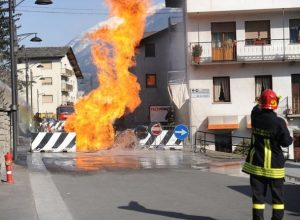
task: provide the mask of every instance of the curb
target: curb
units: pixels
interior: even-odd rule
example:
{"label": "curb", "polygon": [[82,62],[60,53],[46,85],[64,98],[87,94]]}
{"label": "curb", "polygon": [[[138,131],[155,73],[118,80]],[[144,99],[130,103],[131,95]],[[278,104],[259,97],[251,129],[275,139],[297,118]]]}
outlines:
{"label": "curb", "polygon": [[298,177],[297,177],[286,175],[285,178],[286,182],[290,182],[291,183],[300,185],[300,178]]}

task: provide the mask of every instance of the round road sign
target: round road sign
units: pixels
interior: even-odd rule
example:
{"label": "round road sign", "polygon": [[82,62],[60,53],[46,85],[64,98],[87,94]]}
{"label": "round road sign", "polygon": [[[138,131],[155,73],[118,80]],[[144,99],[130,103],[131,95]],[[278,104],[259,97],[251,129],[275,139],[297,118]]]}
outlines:
{"label": "round road sign", "polygon": [[156,124],[154,124],[151,128],[151,134],[154,135],[158,136],[159,135],[162,133],[162,128],[160,124],[158,123]]}

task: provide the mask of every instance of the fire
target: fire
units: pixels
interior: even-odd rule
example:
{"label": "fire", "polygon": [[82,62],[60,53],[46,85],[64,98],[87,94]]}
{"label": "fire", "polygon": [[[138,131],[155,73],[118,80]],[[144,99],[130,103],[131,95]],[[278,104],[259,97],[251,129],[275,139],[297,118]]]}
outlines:
{"label": "fire", "polygon": [[94,154],[93,156],[85,154],[76,154],[75,161],[75,165],[78,170],[90,171],[94,171],[106,169],[112,170],[121,169],[139,169],[141,166],[139,162],[136,158],[132,158],[127,156],[109,155],[96,155]]}
{"label": "fire", "polygon": [[76,131],[76,145],[78,151],[90,151],[110,148],[114,144],[115,132],[113,126],[114,121],[128,112],[132,112],[138,107],[141,102],[139,96],[140,86],[137,81],[137,78],[127,70],[135,64],[133,58],[135,54],[135,49],[138,45],[143,35],[144,31],[145,21],[149,4],[149,0],[106,0],[110,10],[110,17],[117,17],[120,22],[114,27],[105,26],[93,32],[88,34],[88,38],[96,42],[92,47],[92,53],[93,61],[97,68],[98,72],[99,87],[78,101],[75,106],[75,114],[68,118],[65,128],[68,131]]}

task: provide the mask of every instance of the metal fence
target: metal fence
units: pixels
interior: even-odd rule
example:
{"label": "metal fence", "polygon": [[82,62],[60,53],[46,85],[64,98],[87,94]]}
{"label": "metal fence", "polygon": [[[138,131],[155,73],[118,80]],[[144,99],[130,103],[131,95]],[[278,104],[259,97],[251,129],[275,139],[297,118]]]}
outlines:
{"label": "metal fence", "polygon": [[279,102],[277,112],[278,114],[286,116],[286,117],[290,115],[299,115],[300,113],[300,98],[298,97],[285,97]]}
{"label": "metal fence", "polygon": [[202,49],[201,58],[200,62],[195,64],[192,60],[193,65],[202,64],[215,62],[232,61],[240,62],[267,61],[291,61],[300,60],[300,43],[291,43],[290,39],[269,39],[263,42],[249,43],[249,40],[236,40],[228,42],[190,42],[190,54],[192,55],[194,45],[200,45]]}
{"label": "metal fence", "polygon": [[[232,148],[234,145],[235,149],[235,151],[240,151],[236,153],[239,153],[245,155],[247,152],[250,146],[251,142],[251,138],[249,137],[231,135],[219,133],[203,131],[198,130],[195,135],[194,146],[195,147],[199,145],[214,145],[215,147],[219,145],[224,145],[224,146],[229,143],[215,141],[215,135],[217,135],[222,137],[225,139],[230,139],[230,151],[225,149],[229,149],[229,148],[224,147],[222,150],[222,147],[216,150],[218,150],[230,153],[232,152]],[[240,148],[236,148],[236,147],[238,147]]]}

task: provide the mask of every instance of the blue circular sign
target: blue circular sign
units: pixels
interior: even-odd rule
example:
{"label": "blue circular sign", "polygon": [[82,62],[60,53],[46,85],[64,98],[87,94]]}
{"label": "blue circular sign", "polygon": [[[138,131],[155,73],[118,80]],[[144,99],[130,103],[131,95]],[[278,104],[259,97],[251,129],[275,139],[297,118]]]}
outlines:
{"label": "blue circular sign", "polygon": [[178,125],[177,125],[174,130],[174,134],[177,139],[182,140],[188,137],[189,133],[189,130],[187,126],[182,124]]}

